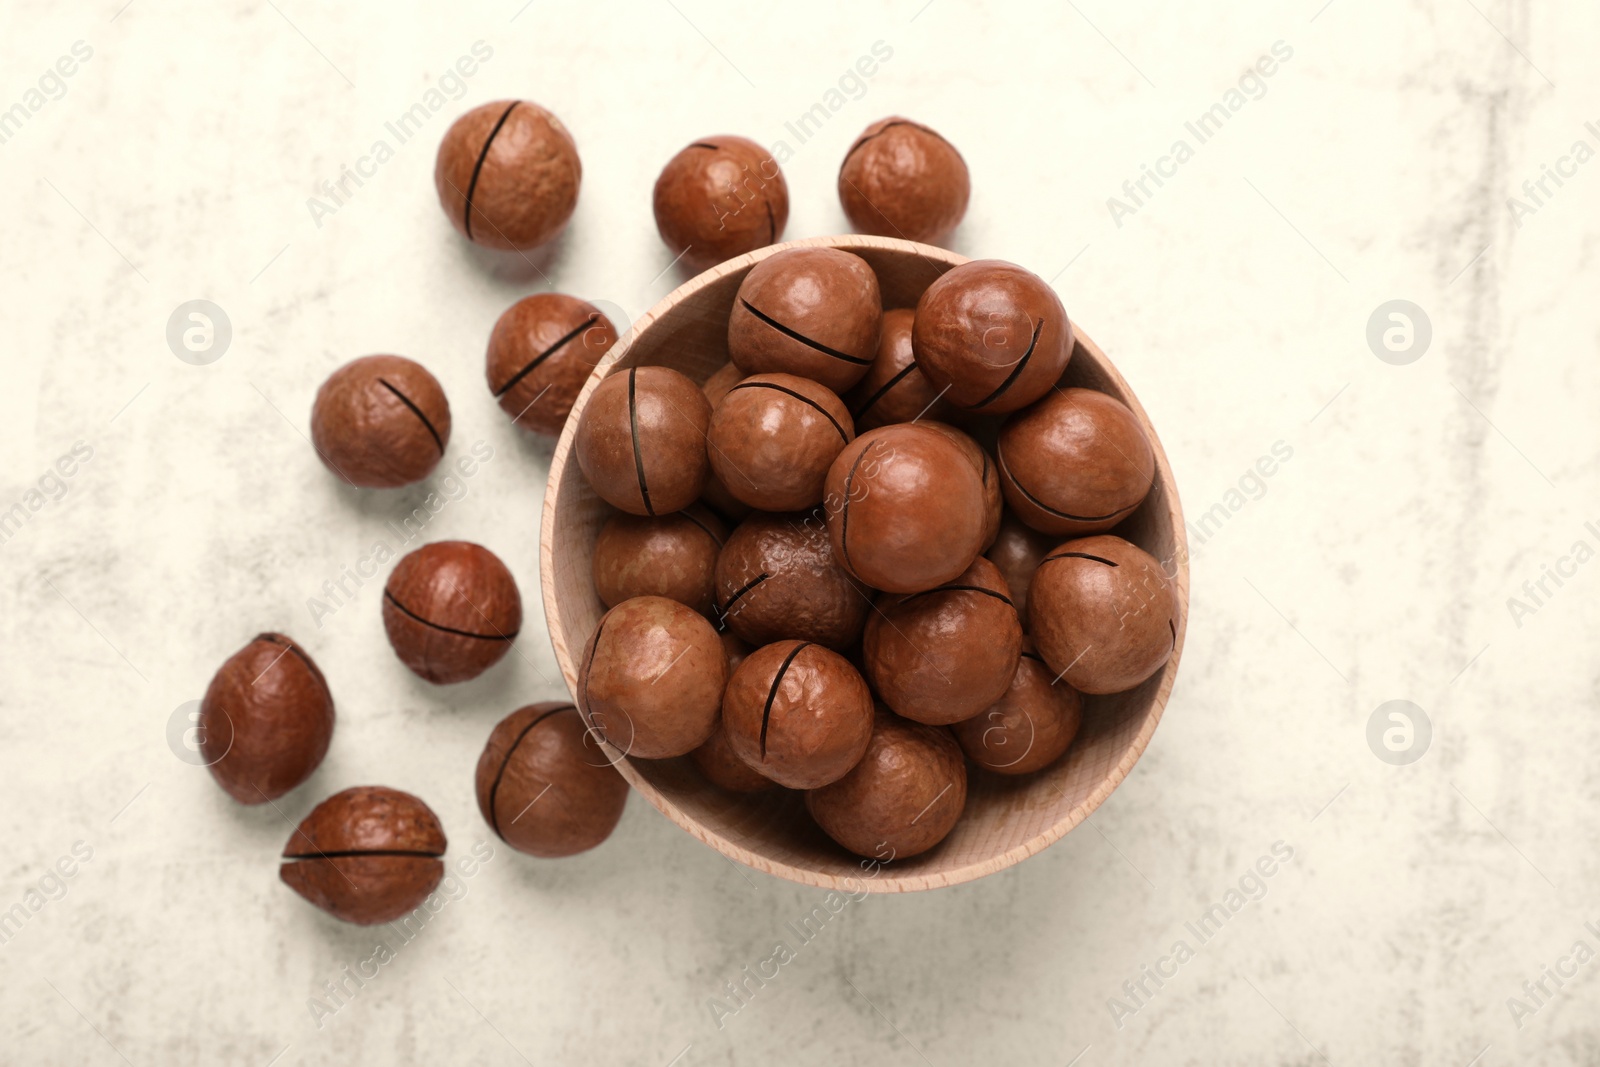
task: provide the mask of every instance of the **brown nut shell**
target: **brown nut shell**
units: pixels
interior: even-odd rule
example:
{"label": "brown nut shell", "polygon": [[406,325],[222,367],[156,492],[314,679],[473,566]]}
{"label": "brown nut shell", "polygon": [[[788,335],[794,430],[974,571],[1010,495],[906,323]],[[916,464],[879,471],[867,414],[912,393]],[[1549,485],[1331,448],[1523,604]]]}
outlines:
{"label": "brown nut shell", "polygon": [[739,525],[729,537],[716,561],[716,612],[722,625],[752,645],[761,646],[786,638],[810,641],[840,651],[852,646],[860,636],[871,606],[868,592],[838,563],[822,516],[817,512],[806,514],[754,514]]}
{"label": "brown nut shell", "polygon": [[477,803],[486,822],[510,847],[530,855],[551,858],[570,856],[597,846],[609,837],[623,814],[629,786],[592,739],[574,704],[550,701],[524,707],[505,717],[492,731],[477,765],[475,780]]}
{"label": "brown nut shell", "polygon": [[452,426],[449,404],[438,381],[421,364],[397,355],[373,355],[352,360],[335,371],[319,388],[311,415],[311,441],[326,468],[350,485],[371,488],[393,488],[418,482],[433,472],[448,445]]}
{"label": "brown nut shell", "polygon": [[901,308],[884,311],[877,354],[865,375],[844,399],[859,432],[895,423],[922,419],[947,421],[954,410],[914,363],[912,340],[913,310]]}
{"label": "brown nut shell", "polygon": [[882,313],[879,281],[869,265],[858,256],[833,248],[797,247],[774,254],[754,266],[740,285],[729,321],[728,344],[730,359],[747,373],[786,373],[812,379],[836,393],[843,393],[863,378],[876,356]]}
{"label": "brown nut shell", "polygon": [[762,511],[799,511],[822,502],[827,471],[840,451],[854,438],[854,423],[838,395],[815,382],[788,373],[753,374],[732,386],[711,414],[707,442],[710,465],[718,481],[743,502]]}
{"label": "brown nut shell", "polygon": [[733,749],[727,733],[720,721],[708,742],[690,752],[690,757],[705,777],[715,785],[730,792],[750,794],[778,788],[777,784],[742,761]]}
{"label": "brown nut shell", "polygon": [[683,374],[664,366],[629,367],[602,380],[593,392],[579,422],[573,445],[581,470],[598,495],[619,509],[634,515],[663,515],[685,509],[701,495],[710,469],[705,443],[712,409],[701,388]]}
{"label": "brown nut shell", "polygon": [[661,171],[654,188],[653,206],[658,232],[671,251],[690,269],[699,272],[733,257],[776,242],[785,230],[789,212],[789,194],[782,170],[770,152],[745,137],[720,135],[699,139],[676,154]]}
{"label": "brown nut shell", "polygon": [[732,750],[749,766],[779,784],[793,789],[808,789],[827,784],[846,774],[862,756],[872,730],[873,702],[866,681],[845,658],[815,643],[781,640],[753,651],[732,675],[723,698],[722,721]]}
{"label": "brown nut shell", "polygon": [[213,676],[202,701],[197,724],[200,754],[221,788],[240,803],[252,805],[279,798],[308,779],[322,761],[329,746],[335,723],[334,703],[323,674],[302,647],[284,634],[262,633],[229,658]]}
{"label": "brown nut shell", "polygon": [[1085,388],[1054,389],[1034,404],[1008,418],[998,435],[997,450],[1006,501],[1024,522],[1047,534],[1077,537],[1109,530],[1131,514],[1143,501],[1155,479],[1155,457],[1150,442],[1130,408],[1106,394]]}
{"label": "brown nut shell", "polygon": [[550,436],[559,436],[573,404],[595,366],[617,340],[616,328],[598,308],[575,297],[558,293],[538,293],[516,302],[498,318],[487,348],[486,375],[489,387],[504,411],[522,428]]}
{"label": "brown nut shell", "polygon": [[964,810],[968,783],[961,750],[947,729],[908,721],[879,709],[865,755],[851,771],[833,784],[807,792],[805,800],[808,811],[824,832],[849,851],[887,863],[924,853],[946,838]]}
{"label": "brown nut shell", "polygon": [[522,619],[521,599],[514,578],[498,557],[482,546],[461,540],[427,543],[398,561],[385,586],[382,612],[385,631],[399,659],[418,676],[435,684],[450,684],[475,678],[506,655],[520,630]]}
{"label": "brown nut shell", "polygon": [[1174,586],[1160,562],[1139,547],[1114,535],[1098,535],[1065,542],[1052,551],[1036,569],[1029,595],[1029,632],[1046,663],[1074,688],[1086,694],[1106,694],[1126,691],[1146,680],[1167,662],[1175,645],[1179,606]]}
{"label": "brown nut shell", "polygon": [[476,244],[496,249],[528,251],[552,240],[566,225],[576,206],[583,171],[573,138],[555,114],[532,102],[500,100],[478,106],[460,117],[445,134],[436,157],[435,186],[442,207],[455,229]]}
{"label": "brown nut shell", "polygon": [[925,420],[921,423],[942,433],[959,446],[979,473],[983,488],[985,525],[981,540],[981,551],[986,551],[998,534],[1004,508],[1004,499],[999,473],[988,452],[970,436],[957,428],[941,422]]}
{"label": "brown nut shell", "polygon": [[586,648],[579,675],[578,699],[597,735],[626,755],[658,760],[686,754],[709,739],[717,721],[727,676],[726,653],[711,623],[690,608],[662,597],[644,596],[624,601],[602,616]]}
{"label": "brown nut shell", "polygon": [[1063,681],[1055,681],[1055,674],[1032,648],[1027,642],[1007,693],[981,714],[952,726],[952,731],[968,758],[980,767],[1004,775],[1030,774],[1049,766],[1069,748],[1082,722],[1082,696]]}
{"label": "brown nut shell", "polygon": [[931,725],[951,724],[976,716],[1003,696],[1014,677],[1023,639],[1021,624],[999,571],[980,555],[965,572],[951,582],[918,594],[881,596],[864,630],[863,655],[866,673],[880,699],[900,716]]}
{"label": "brown nut shell", "polygon": [[841,204],[855,231],[927,243],[939,243],[961,222],[970,197],[970,176],[962,155],[933,129],[899,116],[891,116],[869,125],[850,148],[842,164],[837,181]]}
{"label": "brown nut shell", "polygon": [[1038,276],[1014,264],[996,260],[975,260],[953,268],[934,281],[919,299],[913,325],[913,345],[916,362],[928,380],[956,406],[987,414],[1002,414],[1019,410],[1043,396],[1058,382],[1068,363],[1075,343],[1074,330],[1054,290]]}
{"label": "brown nut shell", "polygon": [[323,800],[300,824],[285,846],[279,878],[312,904],[343,921],[364,925],[395,921],[420,906],[442,880],[447,840],[437,817],[423,801],[408,793],[386,787],[358,785]]}
{"label": "brown nut shell", "polygon": [[960,575],[980,552],[989,517],[981,477],[963,450],[942,432],[914,423],[882,427],[860,436],[838,455],[826,480],[824,505],[835,555],[852,574],[870,586],[887,592],[912,593],[935,587]]}
{"label": "brown nut shell", "polygon": [[606,520],[594,544],[592,568],[596,591],[608,608],[636,596],[653,595],[671,598],[707,616],[714,611],[714,567],[727,536],[726,526],[707,509],[696,504],[681,512],[651,518],[618,513]]}
{"label": "brown nut shell", "polygon": [[1013,602],[1026,628],[1027,622],[1027,598],[1033,575],[1039,563],[1059,542],[1059,538],[1041,533],[1024,523],[1008,510],[1003,515],[996,537],[984,555],[996,566],[1005,580]]}

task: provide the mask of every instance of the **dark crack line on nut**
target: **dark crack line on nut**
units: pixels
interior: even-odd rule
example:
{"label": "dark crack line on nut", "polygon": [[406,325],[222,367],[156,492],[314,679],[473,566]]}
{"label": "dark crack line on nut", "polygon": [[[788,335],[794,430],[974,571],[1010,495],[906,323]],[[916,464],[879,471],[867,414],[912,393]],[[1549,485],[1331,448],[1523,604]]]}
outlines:
{"label": "dark crack line on nut", "polygon": [[1028,364],[1035,349],[1045,321],[1042,317],[1034,326],[1028,348],[1007,377],[992,393],[977,404],[972,405],[972,409],[979,410],[991,404],[1009,390],[1020,377]]}
{"label": "dark crack line on nut", "polygon": [[1040,562],[1040,567],[1045,563],[1068,558],[1077,558],[1091,560],[1112,567],[1118,567],[1117,563],[1106,558],[1086,553],[1076,552],[1063,552],[1048,556]]}
{"label": "dark crack line on nut", "polygon": [[[606,620],[603,618],[597,627],[588,653],[585,659],[588,668],[583,671],[583,706],[585,710],[590,709],[592,705],[589,691],[594,659],[597,653]],[[606,740],[604,732],[596,726],[595,730],[602,742]]]}
{"label": "dark crack line on nut", "polygon": [[769,239],[767,244],[771,244],[775,242],[777,237],[775,217],[773,213],[770,199],[765,199],[764,204],[769,225]]}
{"label": "dark crack line on nut", "polygon": [[1069,513],[1048,505],[1035,495],[1010,471],[1003,454],[1003,450],[997,441],[996,449],[999,465],[1004,474],[1029,502],[1043,511],[1060,518],[1077,522],[1102,522],[1118,518],[1135,510],[1143,500],[1103,515],[1085,516]]}
{"label": "dark crack line on nut", "polygon": [[909,120],[898,120],[887,123],[880,129],[871,134],[862,137],[851,147],[841,165],[840,171],[841,175],[851,157],[863,146],[873,140],[883,135],[893,128],[908,126],[920,130],[933,136],[955,150],[953,145],[935,131],[919,123]]}
{"label": "dark crack line on nut", "polygon": [[840,422],[829,412],[814,400],[795,390],[773,383],[745,381],[734,386],[729,392],[747,389],[769,389],[778,391],[798,400],[824,415],[840,435],[843,442],[848,444],[851,438]]}
{"label": "dark crack line on nut", "polygon": [[876,391],[855,411],[851,413],[853,419],[857,422],[891,390],[917,368],[914,361],[898,372]]}
{"label": "dark crack line on nut", "polygon": [[996,591],[975,585],[963,585],[949,584],[905,596],[897,602],[896,606],[900,606],[920,598],[944,592],[969,592],[978,593],[998,600],[1014,608],[1015,604],[1009,597]]}
{"label": "dark crack line on nut", "polygon": [[412,411],[423,424],[433,439],[441,455],[444,453],[444,444],[439,434],[432,423],[416,404],[403,393],[385,379],[379,378],[379,383],[397,397],[406,407]]}
{"label": "dark crack line on nut", "polygon": [[520,744],[532,730],[550,716],[569,710],[576,711],[575,705],[567,704],[549,709],[538,715],[520,731],[508,749],[497,771],[489,792],[488,804],[490,827],[502,841],[506,840],[498,825],[497,793],[512,757]]}
{"label": "dark crack line on nut", "polygon": [[1172,649],[1175,650],[1176,642],[1176,631],[1175,622],[1169,618],[1169,629],[1172,635]]}
{"label": "dark crack line on nut", "polygon": [[810,642],[800,642],[787,656],[776,673],[765,702],[759,741],[761,761],[765,761],[767,740],[771,711],[781,683],[787,671],[799,653],[811,644]]}
{"label": "dark crack line on nut", "polygon": [[719,631],[727,629],[727,620],[730,616],[732,607],[756,586],[772,576],[764,571],[735,592],[731,598],[717,611]]}
{"label": "dark crack line on nut", "polygon": [[724,543],[722,538],[709,526],[699,518],[688,510],[678,513],[683,517],[698,527],[708,535],[720,549]]}
{"label": "dark crack line on nut", "polygon": [[720,147],[716,145],[704,142],[697,142],[687,146],[690,148],[700,148],[715,151],[721,151]]}
{"label": "dark crack line on nut", "polygon": [[320,850],[304,853],[284,853],[282,858],[288,860],[328,860],[346,858],[375,857],[399,857],[439,859],[444,853],[425,850],[381,849],[348,849],[329,851]]}
{"label": "dark crack line on nut", "polygon": [[872,360],[849,355],[831,348],[811,339],[762,312],[756,308],[746,299],[741,298],[741,304],[756,318],[782,334],[817,351],[829,356],[855,365],[864,366],[870,365]]}
{"label": "dark crack line on nut", "polygon": [[656,514],[651,503],[644,468],[641,449],[637,414],[636,391],[636,382],[637,368],[630,368],[628,372],[628,396],[629,418],[633,455],[637,479],[643,505],[648,515],[652,517]]}
{"label": "dark crack line on nut", "polygon": [[853,481],[857,471],[864,458],[879,442],[873,441],[858,454],[847,475],[845,486],[844,500],[840,508],[841,524],[840,545],[845,564],[853,573],[856,569],[851,561],[848,536],[849,528],[849,512],[853,489]]}
{"label": "dark crack line on nut", "polygon": [[535,357],[493,393],[496,398],[503,397],[525,377],[556,352],[596,323],[599,318],[599,313],[594,313]]}
{"label": "dark crack line on nut", "polygon": [[465,198],[464,225],[465,236],[471,241],[472,235],[472,213],[475,190],[491,146],[504,124],[520,101],[513,101],[506,109],[488,135],[476,160]]}
{"label": "dark crack line on nut", "polygon": [[[308,667],[319,680],[323,679],[321,671],[305,652],[295,643],[285,636],[272,633],[260,633],[256,639],[285,648],[299,659]],[[285,637],[281,641],[279,637]]]}
{"label": "dark crack line on nut", "polygon": [[439,631],[465,637],[490,641],[512,641],[519,635],[516,631],[506,634],[487,635],[459,629],[432,622],[407,608],[386,589],[383,597],[400,612],[420,624]]}

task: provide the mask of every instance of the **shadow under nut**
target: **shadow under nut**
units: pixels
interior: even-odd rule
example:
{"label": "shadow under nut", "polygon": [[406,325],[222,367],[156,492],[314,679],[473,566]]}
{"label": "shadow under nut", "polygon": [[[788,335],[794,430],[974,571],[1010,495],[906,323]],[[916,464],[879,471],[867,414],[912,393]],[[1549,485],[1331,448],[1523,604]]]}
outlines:
{"label": "shadow under nut", "polygon": [[1042,532],[1059,536],[1086,536],[1111,529],[1141,505],[1155,480],[1155,458],[1149,440],[1130,409],[1108,395],[1086,388],[1055,389],[1035,404],[1011,416],[1000,430],[996,448],[1005,500],[1024,522]]}
{"label": "shadow under nut", "polygon": [[1120,693],[1139,685],[1166,664],[1175,646],[1179,610],[1176,592],[1160,563],[1138,546],[1114,535],[1098,535],[1062,543],[1041,562],[1035,573],[1029,595],[1029,632],[1046,664],[1071,686],[1086,694]]}

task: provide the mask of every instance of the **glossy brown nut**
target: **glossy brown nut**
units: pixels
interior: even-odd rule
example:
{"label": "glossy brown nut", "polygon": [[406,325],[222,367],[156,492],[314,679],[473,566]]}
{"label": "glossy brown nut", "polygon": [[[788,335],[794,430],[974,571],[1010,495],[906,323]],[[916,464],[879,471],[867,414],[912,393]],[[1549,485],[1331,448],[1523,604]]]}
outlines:
{"label": "glossy brown nut", "polygon": [[958,445],[980,475],[984,497],[983,507],[985,522],[980,551],[986,552],[998,534],[1004,508],[1004,499],[998,471],[988,452],[969,435],[945,423],[933,421],[924,421],[927,426],[942,433]]}
{"label": "glossy brown nut", "polygon": [[964,215],[970,195],[970,175],[961,154],[934,130],[905,118],[894,115],[869,125],[855,141],[843,161],[837,183],[841,203],[856,232],[930,243],[938,243],[958,225]]}
{"label": "glossy brown nut", "polygon": [[659,596],[643,596],[624,601],[602,616],[588,644],[581,667],[578,690],[579,702],[599,736],[625,755],[656,759],[684,755],[708,740],[716,724],[727,673],[725,650],[709,621],[686,606]]}
{"label": "glossy brown nut", "polygon": [[732,495],[752,507],[767,511],[798,511],[821,503],[827,470],[844,446],[854,439],[854,424],[838,395],[813,381],[788,374],[754,374],[733,385],[712,413],[708,434],[708,452],[713,473]]}
{"label": "glossy brown nut", "polygon": [[629,787],[590,736],[574,704],[549,701],[520,708],[495,725],[477,765],[475,783],[478,806],[487,824],[511,847],[526,854],[549,858],[569,856],[595,847],[608,838],[622,817]]}
{"label": "glossy brown nut", "polygon": [[716,612],[724,627],[756,647],[786,638],[815,642],[839,652],[859,639],[871,605],[869,595],[837,561],[821,514],[756,514],[742,522],[729,537],[715,564]]}
{"label": "glossy brown nut", "polygon": [[1020,410],[1048,392],[1062,376],[1074,348],[1074,330],[1055,292],[1038,276],[1014,264],[996,260],[977,260],[955,267],[934,281],[919,299],[913,326],[915,361],[929,381],[955,405],[989,415]]}
{"label": "glossy brown nut", "polygon": [[1000,699],[1012,681],[1022,644],[1022,628],[1003,579],[992,563],[979,556],[966,571],[951,582],[925,592],[905,596],[881,595],[864,631],[863,656],[866,672],[875,692],[897,715],[932,725],[946,725],[973,717]]}
{"label": "glossy brown nut", "polygon": [[892,309],[884,312],[877,354],[865,375],[844,399],[859,432],[895,423],[922,419],[943,421],[948,418],[952,409],[914,363],[911,337],[914,312],[910,309]]}
{"label": "glossy brown nut", "polygon": [[853,853],[889,862],[926,852],[946,837],[964,811],[967,789],[966,771],[961,750],[947,729],[907,721],[880,708],[865,755],[841,780],[806,793],[806,807],[815,821],[833,840]]}
{"label": "glossy brown nut", "polygon": [[785,228],[789,212],[788,188],[780,167],[768,150],[745,138],[728,134],[704,138],[687,146],[667,163],[654,186],[653,205],[658,232],[671,251],[693,271],[702,271],[725,260],[776,242]]}
{"label": "glossy brown nut", "polygon": [[559,435],[575,400],[597,363],[618,339],[615,327],[599,309],[579,298],[557,293],[539,293],[520,300],[501,315],[492,331],[488,346],[486,374],[489,388],[507,414],[522,428],[551,436]]}
{"label": "glossy brown nut", "polygon": [[882,312],[878,281],[870,266],[858,256],[833,248],[800,247],[773,254],[752,268],[740,285],[729,322],[728,345],[731,360],[747,373],[786,373],[809,378],[840,394],[861,380],[872,363],[877,350]]}
{"label": "glossy brown nut", "polygon": [[607,608],[636,596],[655,595],[675,600],[707,616],[714,612],[714,568],[727,534],[725,525],[707,509],[696,504],[682,512],[656,517],[615,514],[604,523],[594,545],[592,567],[596,591]]}
{"label": "glossy brown nut", "polygon": [[1059,539],[1035,530],[1008,511],[1003,514],[998,534],[984,555],[995,564],[1008,586],[1011,598],[1026,627],[1028,591],[1035,571],[1040,561],[1059,543]]}
{"label": "glossy brown nut", "polygon": [[[714,470],[709,470],[702,495],[704,502],[718,514],[731,523],[737,523],[753,511],[747,504],[735,497],[717,477]],[[713,411],[732,387],[745,377],[744,372],[735,364],[728,362],[710,376],[701,386]]]}
{"label": "glossy brown nut", "polygon": [[1088,694],[1118,693],[1135,687],[1165,665],[1175,645],[1179,606],[1174,586],[1159,562],[1140,548],[1114,535],[1098,535],[1066,542],[1055,549],[1038,565],[1029,593],[1029,632],[1046,663],[1075,689]]}
{"label": "glossy brown nut", "polygon": [[743,762],[733,750],[726,731],[719,720],[717,727],[708,741],[690,753],[690,757],[707,779],[720,788],[736,793],[757,793],[777,788],[777,784]]}
{"label": "glossy brown nut", "polygon": [[1085,536],[1111,529],[1138,508],[1154,482],[1155,460],[1149,440],[1129,407],[1101,392],[1081,388],[1055,389],[1031,406],[1010,416],[1000,431],[997,448],[1006,500],[1021,519],[1040,531],[1059,536]]}
{"label": "glossy brown nut", "polygon": [[980,551],[988,519],[983,483],[966,454],[947,435],[919,424],[896,424],[864,433],[842,451],[830,469],[825,486],[824,506],[835,555],[852,574],[872,587],[889,592],[911,593],[933,588],[960,575]]}
{"label": "glossy brown nut", "polygon": [[446,541],[424,545],[400,559],[385,585],[382,614],[387,636],[399,659],[418,676],[435,684],[450,684],[475,678],[506,655],[522,624],[522,602],[514,578],[498,557],[482,546],[470,542]]}
{"label": "glossy brown nut", "polygon": [[705,440],[712,409],[700,387],[681,373],[663,366],[629,368],[607,377],[596,387],[581,417],[573,444],[580,467],[597,494],[619,509],[635,515],[663,515],[685,509],[700,496],[710,470]]}
{"label": "glossy brown nut", "polygon": [[572,136],[556,116],[532,102],[500,100],[479,106],[460,117],[445,134],[436,159],[435,182],[440,203],[455,229],[473,242],[493,249],[527,251],[549,242],[564,228],[575,209],[582,177],[581,163]]}
{"label": "glossy brown nut", "polygon": [[873,703],[866,681],[845,658],[815,643],[787,640],[769,644],[752,652],[732,675],[723,698],[722,721],[732,749],[741,760],[778,784],[795,789],[811,789],[840,779],[860,760],[872,731]]}
{"label": "glossy brown nut", "polygon": [[252,805],[279,798],[308,779],[326,755],[335,723],[334,703],[322,673],[305,650],[284,634],[261,633],[228,659],[213,676],[202,701],[197,724],[200,754],[221,788],[239,802]]}
{"label": "glossy brown nut", "polygon": [[1027,642],[1007,692],[985,712],[951,727],[966,756],[982,768],[1005,775],[1031,774],[1051,764],[1069,748],[1081,725],[1082,697],[1064,681],[1055,681],[1055,674]]}
{"label": "glossy brown nut", "polygon": [[377,355],[358,358],[340,367],[319,387],[311,416],[312,443],[325,466],[346,483],[359,487],[390,488],[412,484],[425,478],[434,471],[450,439],[451,419],[449,404],[438,381],[420,364],[396,355]]}
{"label": "glossy brown nut", "polygon": [[299,825],[285,846],[279,878],[308,901],[342,921],[364,925],[391,922],[418,908],[442,881],[447,840],[437,817],[422,800],[406,792],[379,786],[357,786],[324,799]]}

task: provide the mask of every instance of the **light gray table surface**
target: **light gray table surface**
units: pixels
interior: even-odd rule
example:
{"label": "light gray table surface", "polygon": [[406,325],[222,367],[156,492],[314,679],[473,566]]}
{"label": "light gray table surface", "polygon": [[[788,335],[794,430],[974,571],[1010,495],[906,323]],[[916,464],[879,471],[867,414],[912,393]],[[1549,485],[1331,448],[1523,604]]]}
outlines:
{"label": "light gray table surface", "polygon": [[[1600,1065],[1597,654],[1600,469],[1596,461],[1600,14],[1580,2],[1311,0],[1191,4],[894,2],[755,5],[713,1],[368,3],[11,0],[0,40],[0,194],[11,207],[0,244],[0,511],[27,514],[0,546],[0,908],[26,911],[0,946],[0,1061],[23,1064],[617,1063],[622,1064],[1476,1064]],[[489,727],[518,704],[565,694],[542,624],[537,537],[551,443],[516,431],[483,385],[483,344],[498,313],[522,294],[553,286],[637,317],[679,282],[649,214],[653,176],[681,145],[715,131],[786,143],[792,238],[846,231],[833,183],[841,155],[862,126],[895,112],[933,124],[966,154],[975,192],[955,250],[1017,261],[1053,281],[1073,317],[1115,359],[1159,427],[1195,531],[1189,643],[1167,715],[1137,770],[1087,823],[1039,856],[973,885],[851,904],[735,1014],[712,1007],[823,894],[734,866],[634,798],[608,844],[564,863],[495,851],[418,936],[337,1001],[326,990],[373,955],[378,934],[321,915],[276,879],[287,824],[345,785],[376,781],[421,794],[442,816],[456,857],[490,836],[471,795],[472,770]],[[439,375],[456,413],[451,456],[484,442],[494,453],[427,531],[484,542],[511,564],[529,614],[516,654],[474,683],[435,690],[398,667],[379,624],[380,578],[319,620],[307,605],[439,484],[387,493],[340,487],[304,440],[313,391],[336,365],[370,351],[410,354]],[[272,628],[296,635],[327,671],[341,716],[330,753],[312,780],[273,807],[239,808],[168,745],[168,722],[248,636]],[[572,226],[533,271],[466,246],[442,218],[430,180],[437,141],[459,111],[513,95],[543,102],[574,131],[585,169]],[[232,340],[208,366],[180,362],[165,339],[175,308],[201,298],[224,309]],[[308,206],[383,139],[394,151],[328,213]],[[1402,731],[1369,745],[1372,716],[1394,700],[1413,702],[1410,763]],[[1395,300],[1410,301],[1411,347],[1368,343]],[[442,105],[402,144],[385,125],[442,88]],[[1208,938],[1189,929],[1233,891],[1245,899]],[[466,79],[440,78],[480,40],[493,55]],[[869,79],[849,75],[874,46],[889,53]],[[1189,127],[1222,105],[1203,141]],[[1272,878],[1250,875],[1277,848]]]}

